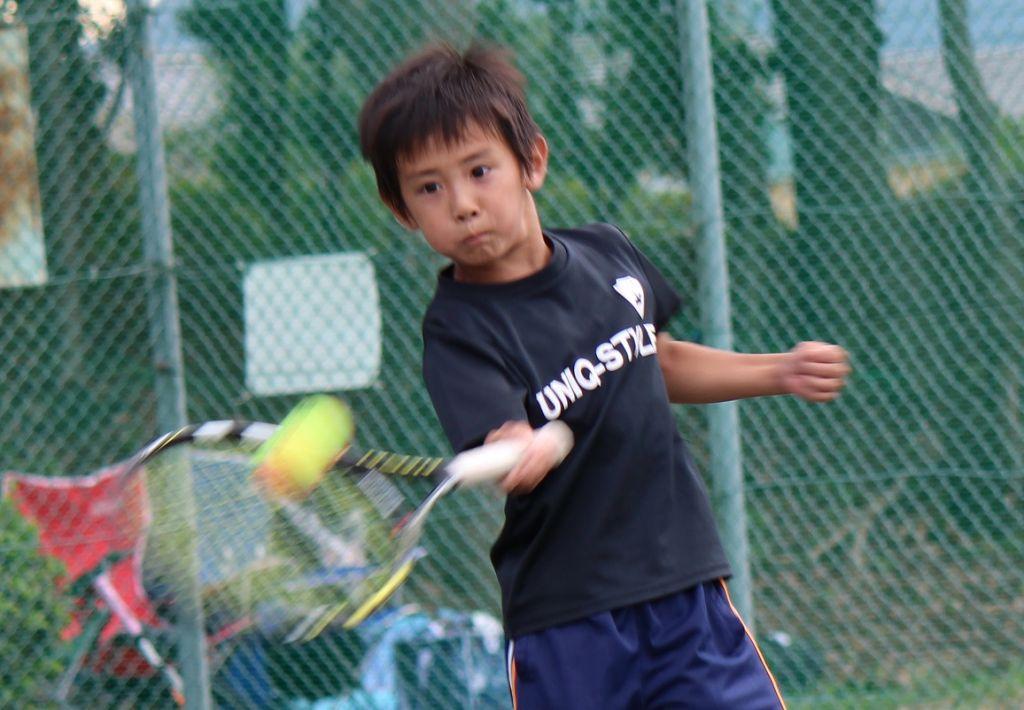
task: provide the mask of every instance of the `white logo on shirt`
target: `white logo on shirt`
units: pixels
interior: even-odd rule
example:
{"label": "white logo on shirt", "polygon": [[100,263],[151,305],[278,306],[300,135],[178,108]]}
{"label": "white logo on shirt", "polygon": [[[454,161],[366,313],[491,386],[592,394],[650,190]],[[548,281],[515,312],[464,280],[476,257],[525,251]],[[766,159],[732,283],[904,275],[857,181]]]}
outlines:
{"label": "white logo on shirt", "polygon": [[657,332],[653,324],[644,323],[623,329],[595,347],[593,357],[579,357],[569,366],[564,368],[558,377],[535,393],[535,397],[545,417],[549,420],[556,419],[573,403],[584,397],[586,392],[595,390],[602,386],[605,377],[631,363],[656,354],[657,350]]}
{"label": "white logo on shirt", "polygon": [[640,317],[644,318],[644,304],[645,298],[642,286],[638,280],[632,276],[618,277],[612,287],[629,303],[634,307]]}

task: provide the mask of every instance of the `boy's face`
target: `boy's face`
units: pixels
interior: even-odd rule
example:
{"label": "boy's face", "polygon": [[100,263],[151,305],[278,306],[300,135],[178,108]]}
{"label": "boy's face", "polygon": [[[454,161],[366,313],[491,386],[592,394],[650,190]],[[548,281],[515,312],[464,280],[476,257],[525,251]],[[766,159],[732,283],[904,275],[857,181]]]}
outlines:
{"label": "boy's face", "polygon": [[395,216],[408,228],[421,230],[431,248],[455,262],[455,279],[466,282],[493,283],[511,281],[530,275],[548,263],[549,251],[544,241],[532,194],[543,183],[547,165],[547,144],[540,135],[535,142],[529,174],[524,175],[512,151],[499,136],[474,124],[469,126],[460,140],[451,144],[438,140],[429,142],[422,150],[399,163],[398,173],[401,192],[410,217]]}

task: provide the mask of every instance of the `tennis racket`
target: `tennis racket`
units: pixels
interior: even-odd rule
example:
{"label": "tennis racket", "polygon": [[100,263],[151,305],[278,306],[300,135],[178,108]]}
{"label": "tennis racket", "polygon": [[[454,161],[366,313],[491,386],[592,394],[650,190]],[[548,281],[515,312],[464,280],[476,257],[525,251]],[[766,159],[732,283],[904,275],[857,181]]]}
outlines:
{"label": "tennis racket", "polygon": [[[190,475],[193,487],[195,527],[200,561],[199,573],[206,606],[225,625],[244,619],[289,642],[310,641],[331,625],[353,629],[384,604],[404,582],[424,553],[419,544],[429,515],[440,499],[458,487],[496,481],[513,468],[523,452],[523,442],[503,441],[485,445],[448,458],[410,456],[377,450],[344,452],[316,487],[301,498],[274,497],[254,481],[254,453],[273,436],[276,426],[260,422],[212,421],[186,427],[153,440],[130,459],[125,476],[145,472],[149,489],[157,490],[174,476]],[[159,504],[156,500],[148,555],[173,559],[178,530],[162,529]],[[565,423],[553,422],[538,431],[552,438],[564,458],[572,446],[572,435]],[[165,516],[180,522],[181,516]]]}

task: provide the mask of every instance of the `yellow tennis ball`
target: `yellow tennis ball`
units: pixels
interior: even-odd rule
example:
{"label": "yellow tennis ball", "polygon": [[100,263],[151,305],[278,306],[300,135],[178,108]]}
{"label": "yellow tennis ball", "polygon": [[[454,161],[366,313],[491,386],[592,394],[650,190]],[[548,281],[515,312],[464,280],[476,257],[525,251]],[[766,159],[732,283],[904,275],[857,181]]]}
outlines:
{"label": "yellow tennis ball", "polygon": [[305,399],[287,415],[274,433],[260,448],[254,457],[256,479],[273,495],[291,498],[304,496],[317,486],[327,471],[351,442],[354,431],[354,421],[349,409],[340,399],[327,395],[317,395]]}

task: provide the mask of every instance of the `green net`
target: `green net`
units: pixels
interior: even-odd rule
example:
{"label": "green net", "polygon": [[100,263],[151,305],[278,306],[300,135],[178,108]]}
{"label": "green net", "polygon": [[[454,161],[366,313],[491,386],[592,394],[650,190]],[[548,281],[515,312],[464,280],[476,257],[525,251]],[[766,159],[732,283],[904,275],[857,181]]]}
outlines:
{"label": "green net", "polygon": [[[701,326],[694,189],[715,175],[689,175],[684,80],[686,1],[568,0],[163,0],[0,0],[0,469],[56,477],[85,475],[123,458],[179,416],[195,421],[232,416],[277,422],[308,388],[341,391],[357,413],[360,444],[415,453],[442,454],[447,449],[420,380],[420,319],[441,261],[378,204],[372,172],[359,158],[355,118],[365,95],[394,62],[429,39],[489,38],[511,46],[528,81],[531,107],[552,148],[550,175],[537,200],[544,224],[555,227],[604,219],[621,225],[687,299],[670,330],[676,337],[706,342]],[[740,404],[740,434],[753,600],[758,637],[788,699],[797,707],[1016,706],[1024,704],[1024,428],[1022,421],[1024,153],[1024,7],[1019,0],[711,0],[709,14],[733,336],[738,351],[781,351],[803,338],[841,342],[850,352],[856,371],[841,401],[825,408],[781,398]],[[427,537],[430,554],[403,592],[390,624],[292,646],[271,643],[254,631],[225,632],[213,594],[200,591],[209,657],[201,676],[215,705],[230,707],[311,703],[326,698],[361,706],[486,707],[508,703],[493,628],[498,597],[485,552],[501,518],[498,498],[474,495],[444,501]],[[4,648],[21,645],[18,706],[48,702],[62,693],[79,705],[166,705],[170,694],[159,672],[113,673],[68,632],[65,602],[40,589],[37,604],[16,603],[36,637],[5,638]],[[20,533],[0,538],[10,580],[40,571],[35,537]],[[679,425],[707,471],[707,423],[700,408],[679,408]],[[178,619],[170,603],[156,644],[179,666]],[[429,673],[409,668],[430,653]]]}

